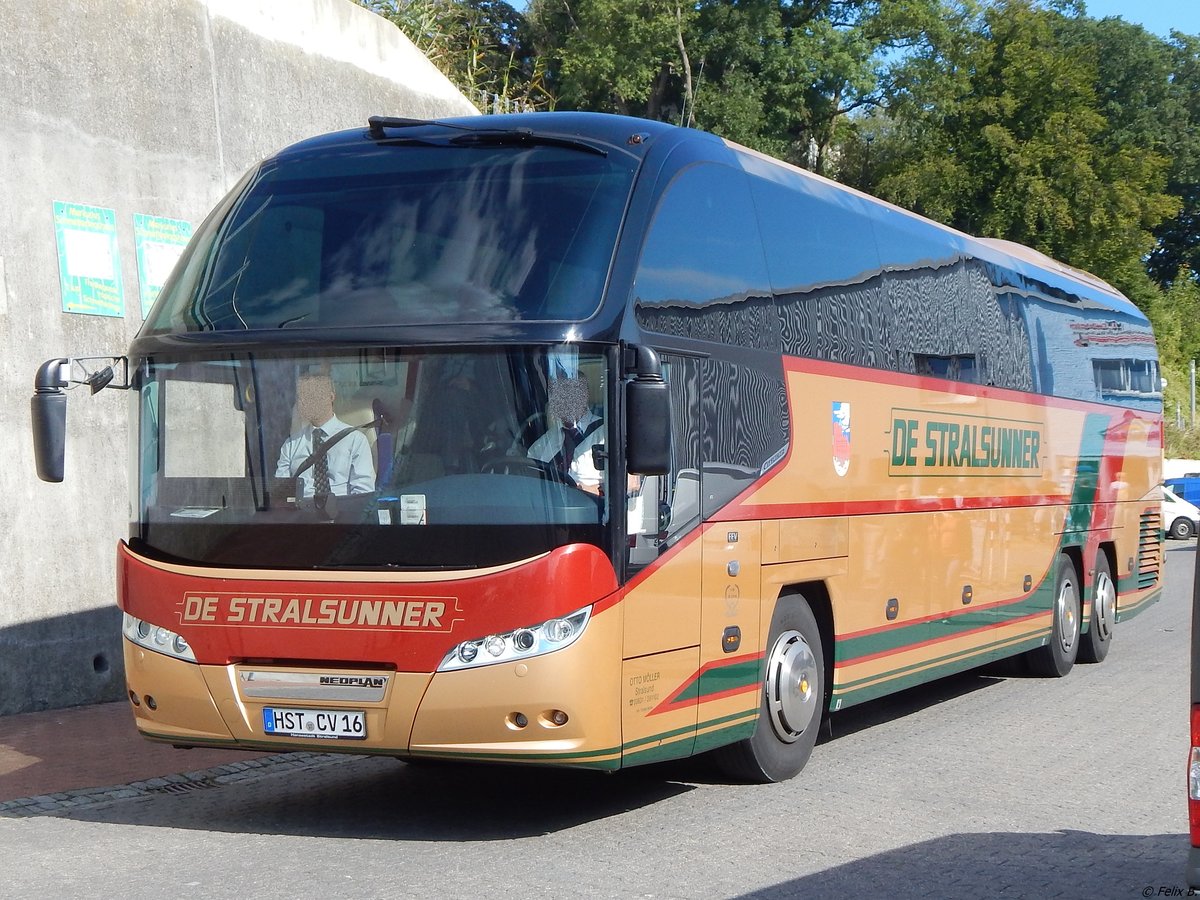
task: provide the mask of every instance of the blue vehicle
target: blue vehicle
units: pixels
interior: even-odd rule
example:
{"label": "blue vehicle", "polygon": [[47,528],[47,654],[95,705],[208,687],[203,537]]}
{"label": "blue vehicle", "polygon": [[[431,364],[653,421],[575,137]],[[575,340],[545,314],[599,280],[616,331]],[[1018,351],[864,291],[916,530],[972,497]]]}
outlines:
{"label": "blue vehicle", "polygon": [[1178,497],[1196,505],[1200,505],[1200,475],[1189,475],[1184,477],[1165,479],[1164,484],[1172,490]]}

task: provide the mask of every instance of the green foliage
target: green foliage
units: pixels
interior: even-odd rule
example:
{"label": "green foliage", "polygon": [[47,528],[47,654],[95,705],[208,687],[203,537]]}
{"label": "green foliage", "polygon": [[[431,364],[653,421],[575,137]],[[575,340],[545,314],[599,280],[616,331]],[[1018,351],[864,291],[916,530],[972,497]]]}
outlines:
{"label": "green foliage", "polygon": [[682,75],[688,64],[684,42],[695,14],[694,6],[671,0],[532,0],[526,15],[531,22],[539,55],[549,59],[548,69],[552,72],[560,107],[597,110],[653,118],[678,114]]}
{"label": "green foliage", "polygon": [[1168,155],[1173,159],[1167,189],[1182,202],[1180,212],[1162,224],[1156,231],[1158,245],[1150,258],[1148,268],[1153,278],[1162,285],[1169,286],[1183,269],[1192,279],[1200,279],[1200,38],[1175,32],[1167,48],[1170,55],[1170,116],[1162,116]]}
{"label": "green foliage", "polygon": [[1162,376],[1166,381],[1164,392],[1164,417],[1166,421],[1166,456],[1177,458],[1200,458],[1200,427],[1190,428],[1190,368],[1193,360],[1200,361],[1200,286],[1184,269],[1183,277],[1178,278],[1168,290],[1157,295],[1149,306],[1148,313],[1154,327],[1159,353]]}
{"label": "green foliage", "polygon": [[533,56],[526,19],[504,0],[354,0],[360,5],[393,22],[438,69],[483,111],[505,112],[546,108],[552,101],[544,82],[544,66]]}
{"label": "green foliage", "polygon": [[[875,188],[890,199],[972,233],[1017,241],[1105,278],[1144,304],[1152,294],[1142,261],[1154,246],[1153,228],[1179,210],[1179,202],[1164,191],[1169,163],[1158,133],[1138,103],[1136,74],[1148,67],[1157,71],[1165,87],[1166,72],[1152,38],[1141,28],[1103,29],[1107,44],[1086,32],[1097,24],[1037,5],[1029,0],[1001,0],[966,18],[972,33],[949,29],[947,45],[931,44],[927,53],[914,55],[898,72],[888,109],[901,126],[882,136]],[[1140,56],[1144,69],[1124,65]],[[1107,56],[1103,66],[1097,51],[1102,45]]]}
{"label": "green foliage", "polygon": [[[589,108],[697,126],[854,185],[967,232],[1017,241],[1105,278],[1147,311],[1158,333],[1170,415],[1186,387],[1188,362],[1200,355],[1200,37],[1176,33],[1166,41],[1120,19],[1091,19],[1080,0],[531,0],[523,16],[502,0],[356,0],[397,23],[482,109]],[[1171,446],[1200,438],[1170,429]]]}

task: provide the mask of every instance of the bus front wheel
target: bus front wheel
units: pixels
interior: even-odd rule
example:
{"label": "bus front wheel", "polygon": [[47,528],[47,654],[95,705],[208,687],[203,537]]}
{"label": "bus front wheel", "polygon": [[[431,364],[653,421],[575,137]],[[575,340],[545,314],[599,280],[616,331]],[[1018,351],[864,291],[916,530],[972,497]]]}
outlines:
{"label": "bus front wheel", "polygon": [[1107,555],[1100,551],[1097,556],[1093,581],[1092,596],[1092,613],[1088,632],[1083,635],[1079,650],[1079,661],[1086,663],[1100,663],[1107,655],[1111,645],[1112,633],[1116,615],[1117,591],[1111,576],[1111,570]]}
{"label": "bus front wheel", "polygon": [[1052,605],[1052,627],[1048,643],[1029,652],[1027,657],[1030,667],[1035,674],[1047,677],[1063,677],[1071,670],[1079,652],[1080,622],[1080,600],[1079,581],[1073,561],[1064,552],[1058,559]]}
{"label": "bus front wheel", "polygon": [[823,648],[816,620],[806,601],[802,597],[780,598],[772,620],[756,730],[752,737],[714,751],[717,764],[728,776],[754,783],[779,782],[795,776],[805,765],[815,744],[826,704],[826,678]]}

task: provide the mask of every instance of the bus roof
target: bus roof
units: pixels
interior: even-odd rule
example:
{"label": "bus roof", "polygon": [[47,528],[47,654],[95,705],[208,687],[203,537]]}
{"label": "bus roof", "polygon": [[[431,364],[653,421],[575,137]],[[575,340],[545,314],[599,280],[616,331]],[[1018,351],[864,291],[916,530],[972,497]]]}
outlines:
{"label": "bus roof", "polygon": [[383,130],[357,129],[321,135],[294,144],[277,154],[282,159],[295,154],[307,154],[332,145],[401,135],[415,139],[444,129],[494,133],[528,134],[532,138],[576,140],[609,152],[623,152],[644,161],[653,151],[662,159],[664,144],[667,149],[688,145],[695,155],[728,161],[727,152],[750,155],[770,165],[778,166],[861,197],[877,207],[931,224],[947,232],[960,252],[1007,269],[1068,294],[1073,294],[1142,321],[1146,316],[1118,290],[1100,278],[1019,243],[1001,239],[972,236],[861,191],[700,130],[684,128],[662,122],[612,114],[587,112],[535,112],[423,120],[379,118]]}

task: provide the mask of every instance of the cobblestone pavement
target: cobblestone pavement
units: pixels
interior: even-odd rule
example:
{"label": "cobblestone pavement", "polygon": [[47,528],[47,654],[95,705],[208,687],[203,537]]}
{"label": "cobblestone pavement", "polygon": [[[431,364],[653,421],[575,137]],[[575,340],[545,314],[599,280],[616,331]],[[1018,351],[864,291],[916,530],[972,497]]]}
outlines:
{"label": "cobblestone pavement", "polygon": [[29,797],[55,795],[82,796],[89,791],[104,790],[175,773],[211,769],[233,763],[245,763],[266,754],[203,749],[184,751],[142,739],[134,729],[132,713],[126,701],[0,717],[0,811],[20,805]]}
{"label": "cobblestone pavement", "polygon": [[967,674],[840,713],[803,774],[781,786],[724,785],[697,760],[605,776],[595,773],[491,767],[411,766],[389,759],[303,754],[244,760],[183,776],[150,778],[96,792],[68,791],[7,802],[0,813],[0,895],[158,897],[201,892],[214,897],[780,897],[1180,897],[1188,839],[1184,773],[1188,742],[1188,647],[1194,544],[1171,543],[1163,601],[1117,629],[1114,651],[1100,666],[1079,666],[1065,679],[1038,679],[999,669]]}

